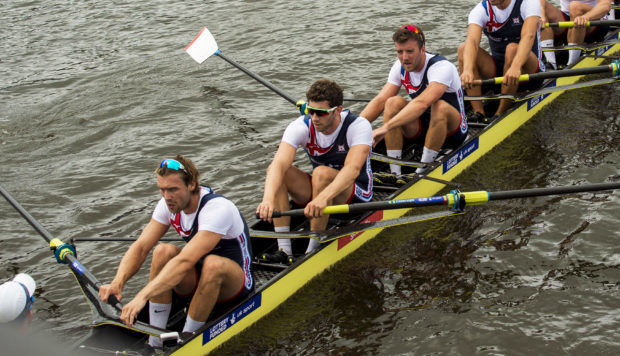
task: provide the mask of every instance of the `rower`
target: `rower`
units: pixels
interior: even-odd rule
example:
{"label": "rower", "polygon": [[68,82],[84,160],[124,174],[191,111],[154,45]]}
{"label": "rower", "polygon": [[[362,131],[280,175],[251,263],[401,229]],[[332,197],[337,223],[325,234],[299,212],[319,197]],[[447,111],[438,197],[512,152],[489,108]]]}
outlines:
{"label": "rower", "polygon": [[[122,310],[120,318],[124,323],[131,326],[135,321],[138,314],[149,300],[150,325],[165,329],[170,313],[173,293],[190,304],[183,333],[193,332],[203,325],[216,304],[234,304],[248,296],[255,288],[250,268],[251,262],[251,251],[248,227],[243,217],[235,205],[223,196],[214,193],[210,187],[200,185],[200,175],[194,164],[186,158],[178,154],[174,159],[163,159],[155,171],[160,192],[162,196],[154,210],[151,220],[125,254],[120,263],[116,275],[111,283],[99,288],[99,297],[106,302],[112,294],[120,301],[123,286],[138,270],[154,246],[149,282]],[[187,242],[183,249],[173,244],[158,243],[171,226]],[[149,344],[153,347],[162,347],[162,339],[150,335]]]}
{"label": "rower", "polygon": [[[455,66],[442,56],[426,52],[424,34],[418,27],[408,24],[399,28],[392,36],[398,58],[392,66],[386,83],[381,90],[362,111],[361,115],[372,122],[383,112],[383,125],[373,131],[373,146],[384,137],[388,157],[402,158],[403,140],[413,141],[424,145],[421,162],[433,162],[441,148],[454,148],[460,146],[467,137],[468,127],[464,110],[463,92],[458,72]],[[408,101],[397,94],[402,86],[404,86],[412,100]],[[390,170],[395,175],[401,175],[400,165],[390,164]],[[418,168],[417,173],[421,173],[424,168]]]}
{"label": "rower", "polygon": [[[518,89],[518,79],[521,74],[529,74],[545,70],[540,47],[539,32],[540,12],[540,0],[484,0],[475,6],[469,15],[467,36],[465,42],[460,45],[458,51],[458,61],[462,84],[469,96],[481,96],[482,88],[478,85],[473,85],[473,81],[477,79],[487,79],[503,75],[504,79],[501,88],[501,94],[515,94]],[[473,112],[467,117],[470,122],[481,121],[486,122],[495,120],[512,106],[512,99],[502,99],[491,120],[487,120],[482,101],[471,101]],[[480,47],[481,35],[483,31],[486,36],[491,50],[491,54]]]}
{"label": "rower", "polygon": [[[541,44],[543,48],[553,47],[555,43],[567,43],[569,45],[579,45],[585,42],[590,43],[601,41],[605,36],[609,29],[607,26],[594,26],[586,28],[587,21],[598,20],[606,20],[613,17],[613,10],[611,10],[611,4],[612,0],[560,0],[561,9],[557,8],[546,0],[540,0],[541,6],[541,21],[543,25],[548,22],[574,21],[574,27],[567,30],[566,28],[544,28],[541,32]],[[581,54],[581,49],[570,49],[567,65],[572,65],[577,62]],[[543,52],[548,62],[555,68],[557,68],[555,53],[552,51]]]}
{"label": "rower", "polygon": [[[306,95],[308,101],[306,105],[307,113],[289,124],[284,133],[278,149],[267,171],[263,198],[255,213],[262,219],[273,222],[275,232],[290,232],[290,217],[272,218],[274,210],[285,211],[290,209],[289,197],[300,206],[305,206],[304,213],[310,220],[310,228],[314,231],[325,230],[330,216],[321,214],[326,205],[371,201],[372,195],[372,172],[370,166],[370,156],[372,140],[372,128],[367,120],[347,110],[343,110],[343,91],[337,83],[326,79],[319,79],[311,85]],[[293,253],[290,239],[278,239],[278,252],[263,254],[262,259],[272,262],[291,263]],[[294,166],[293,163],[298,147],[303,147],[310,159],[313,169],[311,175]],[[309,253],[318,247],[318,242],[311,238],[305,253]]]}

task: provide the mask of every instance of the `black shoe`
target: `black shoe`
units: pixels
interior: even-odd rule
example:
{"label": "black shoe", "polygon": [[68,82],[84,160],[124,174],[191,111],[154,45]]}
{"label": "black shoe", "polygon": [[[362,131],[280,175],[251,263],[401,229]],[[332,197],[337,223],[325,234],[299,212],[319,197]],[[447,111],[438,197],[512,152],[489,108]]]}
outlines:
{"label": "black shoe", "polygon": [[279,250],[273,253],[266,253],[262,254],[261,259],[262,261],[274,263],[278,263],[289,264],[293,262],[289,262],[289,257],[283,250]]}
{"label": "black shoe", "polygon": [[483,114],[479,112],[474,112],[474,113],[468,116],[467,117],[467,121],[473,123],[482,123],[487,124],[490,122],[488,118]]}
{"label": "black shoe", "polygon": [[407,183],[402,179],[394,173],[381,172],[377,172],[373,174],[373,181],[375,184],[387,186],[401,186]]}

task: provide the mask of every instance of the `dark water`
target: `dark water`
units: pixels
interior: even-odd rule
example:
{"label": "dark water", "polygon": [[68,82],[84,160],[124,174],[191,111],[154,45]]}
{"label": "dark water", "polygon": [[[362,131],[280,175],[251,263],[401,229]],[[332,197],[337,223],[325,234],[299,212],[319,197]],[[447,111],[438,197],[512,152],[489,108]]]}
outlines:
{"label": "dark water", "polygon": [[[195,160],[210,185],[236,202],[244,214],[249,217],[262,196],[263,175],[286,124],[296,116],[292,105],[215,56],[199,66],[182,51],[204,24],[211,30],[223,52],[295,98],[302,98],[307,87],[321,76],[341,82],[348,98],[370,98],[384,83],[394,56],[391,34],[402,23],[414,22],[425,30],[429,49],[456,61],[456,49],[465,36],[466,15],[476,1],[395,2],[255,1],[247,2],[199,1],[93,2],[28,1],[2,3],[0,54],[0,183],[55,236],[67,240],[72,237],[136,237],[150,215],[158,195],[152,171],[161,157],[181,153]],[[265,354],[523,354],[528,353],[617,354],[619,350],[620,264],[618,194],[599,193],[494,203],[469,209],[466,215],[387,231],[311,284],[223,352]],[[467,190],[500,190],[617,180],[620,174],[618,85],[570,92],[457,179]],[[32,329],[48,332],[67,343],[85,335],[92,315],[66,268],[56,264],[42,240],[7,203],[0,203],[0,281],[22,271],[31,274],[38,284]],[[79,243],[79,260],[104,281],[110,280],[127,245],[120,243]],[[125,288],[124,295],[129,298],[144,284],[145,269]]]}

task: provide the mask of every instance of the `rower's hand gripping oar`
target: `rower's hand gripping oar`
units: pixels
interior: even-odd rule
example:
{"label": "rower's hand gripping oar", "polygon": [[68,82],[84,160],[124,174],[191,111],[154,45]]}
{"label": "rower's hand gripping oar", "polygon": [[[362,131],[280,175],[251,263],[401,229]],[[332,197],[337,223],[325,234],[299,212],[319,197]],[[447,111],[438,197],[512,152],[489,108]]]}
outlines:
{"label": "rower's hand gripping oar", "polygon": [[[620,20],[614,20],[601,20],[589,21],[586,23],[586,27],[601,26],[620,26]],[[561,21],[563,22],[549,23],[545,23],[545,28],[571,28],[575,27],[574,21]]]}
{"label": "rower's hand gripping oar", "polygon": [[[337,214],[356,213],[380,210],[384,210],[446,205],[450,207],[454,210],[461,210],[467,205],[481,205],[493,200],[500,200],[541,196],[566,194],[596,191],[620,189],[620,182],[614,182],[612,183],[603,183],[587,185],[568,186],[554,187],[492,192],[484,191],[460,192],[453,190],[447,195],[409,199],[382,201],[344,205],[327,206],[323,210],[323,215]],[[287,211],[276,211],[272,216],[274,218],[285,216],[304,216],[304,209],[295,209]]]}
{"label": "rower's hand gripping oar", "polygon": [[[530,74],[523,74],[519,76],[518,81],[521,82],[526,82],[531,80],[535,80],[573,76],[603,73],[610,73],[615,76],[620,75],[620,62],[616,60],[610,64],[591,67],[559,70],[541,72]],[[497,77],[483,80],[475,80],[471,83],[474,85],[485,85],[502,84],[504,77]]]}

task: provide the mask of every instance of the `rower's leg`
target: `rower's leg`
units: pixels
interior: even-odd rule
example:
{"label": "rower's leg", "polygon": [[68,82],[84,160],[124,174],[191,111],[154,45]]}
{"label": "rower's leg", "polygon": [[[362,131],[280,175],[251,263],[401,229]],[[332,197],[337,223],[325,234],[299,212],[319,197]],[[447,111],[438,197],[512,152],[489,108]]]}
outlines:
{"label": "rower's leg", "polygon": [[[549,48],[554,46],[554,36],[560,36],[566,29],[547,27],[540,30],[540,34],[541,48]],[[547,22],[552,23],[564,21],[564,17],[561,11],[553,5],[547,1],[544,1],[544,9],[540,8],[545,15],[544,21]],[[551,51],[542,52],[550,65],[551,64],[554,69],[557,69],[557,66],[555,52]]]}
{"label": "rower's leg", "polygon": [[[529,51],[527,60],[521,69],[521,74],[529,74],[536,73],[539,67],[538,57],[533,52]],[[504,72],[506,72],[512,63],[516,55],[518,47],[517,43],[510,43],[506,49],[506,62],[504,68]],[[510,99],[502,99],[495,115],[501,115],[511,107],[514,101]],[[518,84],[510,86],[502,83],[502,94],[515,94],[518,89]]]}
{"label": "rower's leg", "polygon": [[[575,45],[582,44],[584,41],[586,33],[586,27],[580,26],[579,27],[575,26],[575,27],[569,29],[567,37],[569,45]],[[572,1],[569,6],[570,18],[572,22],[576,17],[583,15],[592,9],[591,6],[578,1]],[[577,62],[581,54],[581,50],[577,49],[570,49],[569,52],[569,57],[568,64],[571,65]]]}
{"label": "rower's leg", "polygon": [[[401,127],[390,130],[385,136],[384,139],[386,147],[386,152],[389,157],[402,158],[403,136]],[[384,111],[383,120],[386,123],[399,113],[408,103],[406,99],[400,96],[393,96],[386,100]],[[400,174],[402,168],[398,165],[390,164],[391,173]]]}
{"label": "rower's leg", "polygon": [[[280,211],[286,211],[290,210],[289,201],[289,196],[298,203],[303,204],[309,202],[311,198],[311,187],[309,175],[292,165],[285,173],[284,184],[280,186],[276,194],[276,208]],[[289,216],[273,219],[275,232],[290,232],[290,222],[291,218]],[[284,251],[289,257],[293,255],[291,239],[277,239],[278,245],[278,249]]]}
{"label": "rower's leg", "polygon": [[242,269],[237,263],[230,259],[225,257],[214,255],[208,255],[204,260],[200,278],[194,295],[192,298],[188,311],[188,316],[184,327],[183,332],[193,332],[202,326],[206,321],[217,301],[226,301],[232,299],[244,288],[244,274]]}
{"label": "rower's leg", "polygon": [[[313,170],[312,179],[313,198],[321,192],[334,180],[339,172],[339,170],[326,166],[318,166]],[[326,201],[328,205],[338,204],[342,204],[348,201],[353,194],[354,184],[345,189],[330,201]],[[310,226],[312,231],[321,231],[326,229],[329,219],[329,215],[324,215],[318,218],[314,218],[310,220]],[[319,242],[314,239],[310,239],[306,253],[311,252],[319,246]]]}
{"label": "rower's leg", "polygon": [[[479,48],[476,57],[476,62],[473,71],[474,78],[479,79],[486,79],[496,77],[496,72],[495,63],[492,57],[486,50]],[[464,60],[465,43],[462,43],[458,49],[458,57],[459,73],[463,74]],[[470,88],[466,88],[466,92],[468,96],[482,96],[482,89],[480,85],[475,85]],[[482,101],[475,100],[470,102],[474,111],[479,113],[485,115],[484,107]]]}
{"label": "rower's leg", "polygon": [[[461,121],[460,112],[444,100],[438,100],[431,106],[431,117],[428,130],[425,138],[425,142],[421,160],[421,162],[426,163],[433,162],[437,156],[444,143],[448,133],[457,130]],[[424,173],[424,168],[418,168],[415,173]]]}
{"label": "rower's leg", "polygon": [[[165,328],[168,320],[171,309],[172,297],[172,290],[153,297],[149,301],[149,324],[160,328]],[[181,251],[179,247],[171,244],[161,243],[155,247],[153,253],[149,280],[151,281],[157,276],[167,263]],[[182,295],[191,293],[196,284],[196,275],[194,270],[192,269],[175,289]],[[149,336],[149,344],[154,347],[161,347],[162,343],[161,339],[154,336]]]}
{"label": "rower's leg", "polygon": [[[178,246],[166,243],[161,243],[157,245],[153,251],[150,273],[149,281],[152,281],[160,272],[167,263],[173,258],[178,255],[181,250]],[[160,303],[171,303],[172,299],[172,289],[159,295],[155,296],[150,299],[151,302]]]}
{"label": "rower's leg", "polygon": [[[506,46],[505,55],[505,61],[503,71],[505,74],[511,66],[514,59],[517,53],[518,49],[518,43],[510,43]],[[497,110],[495,115],[501,115],[510,108],[513,104],[513,100],[507,99],[501,99]],[[508,85],[502,82],[501,89],[501,94],[515,94],[518,89],[518,84],[514,85]]]}
{"label": "rower's leg", "polygon": [[[315,197],[327,187],[335,178],[339,171],[336,169],[326,166],[317,166],[312,173],[312,196]],[[318,218],[312,218],[310,221],[310,227],[312,231],[320,231],[325,230],[329,219],[329,215],[324,215]],[[332,205],[332,201],[327,201],[328,205]],[[311,238],[311,243],[313,240]]]}

